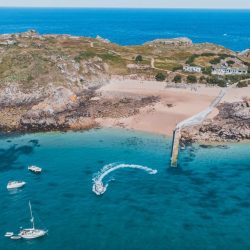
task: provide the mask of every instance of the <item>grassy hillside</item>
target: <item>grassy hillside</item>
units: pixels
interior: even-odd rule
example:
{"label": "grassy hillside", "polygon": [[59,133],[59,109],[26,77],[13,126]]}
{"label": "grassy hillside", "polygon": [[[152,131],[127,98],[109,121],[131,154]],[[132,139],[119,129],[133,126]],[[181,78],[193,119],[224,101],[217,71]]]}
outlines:
{"label": "grassy hillside", "polygon": [[[223,54],[228,56],[237,57],[236,53],[223,47],[208,43],[200,44],[163,44],[154,42],[139,46],[120,46],[116,44],[108,43],[101,39],[97,39],[59,35],[40,35],[34,32],[28,32],[17,34],[0,36],[0,88],[12,84],[16,84],[23,89],[27,90],[43,86],[50,85],[84,86],[94,82],[100,82],[106,80],[112,75],[130,76],[135,75],[139,78],[146,78],[153,79],[157,73],[162,72],[171,80],[176,74],[181,73],[183,77],[188,76],[181,69],[183,65],[189,62],[203,67],[207,67],[211,66],[211,60],[216,58]],[[249,62],[249,57],[240,57],[240,61]],[[138,62],[134,59],[140,54],[142,57],[142,61]],[[152,58],[155,62],[152,68]]]}

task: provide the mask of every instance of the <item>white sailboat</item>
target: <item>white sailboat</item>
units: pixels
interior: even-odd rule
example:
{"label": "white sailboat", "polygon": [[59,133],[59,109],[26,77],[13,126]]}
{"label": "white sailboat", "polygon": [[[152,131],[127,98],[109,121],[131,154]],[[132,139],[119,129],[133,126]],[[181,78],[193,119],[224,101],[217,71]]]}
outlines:
{"label": "white sailboat", "polygon": [[33,216],[32,209],[30,201],[29,200],[29,205],[31,217],[31,220],[32,228],[25,229],[21,230],[19,234],[18,235],[23,238],[26,239],[33,239],[41,237],[47,234],[48,231],[46,230],[39,229],[35,228],[34,218]]}

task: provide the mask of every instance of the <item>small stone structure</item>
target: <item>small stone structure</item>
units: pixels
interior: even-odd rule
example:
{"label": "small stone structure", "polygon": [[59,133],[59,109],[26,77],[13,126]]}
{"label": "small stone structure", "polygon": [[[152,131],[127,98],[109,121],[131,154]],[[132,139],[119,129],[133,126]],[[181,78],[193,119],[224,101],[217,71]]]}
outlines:
{"label": "small stone structure", "polygon": [[247,67],[236,68],[234,67],[218,66],[214,66],[212,70],[212,74],[215,75],[244,75],[248,73],[248,71]]}
{"label": "small stone structure", "polygon": [[185,65],[183,68],[184,71],[186,72],[197,73],[201,73],[202,70],[201,67],[195,66]]}

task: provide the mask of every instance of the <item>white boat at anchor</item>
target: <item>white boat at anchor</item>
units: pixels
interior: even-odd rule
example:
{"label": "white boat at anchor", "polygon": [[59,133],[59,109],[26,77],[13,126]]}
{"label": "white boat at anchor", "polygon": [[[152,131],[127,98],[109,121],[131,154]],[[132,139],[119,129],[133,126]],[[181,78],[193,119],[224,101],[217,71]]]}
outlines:
{"label": "white boat at anchor", "polygon": [[32,226],[32,228],[24,229],[21,230],[18,235],[19,236],[22,238],[27,239],[33,239],[41,237],[46,235],[48,231],[47,230],[39,229],[35,228],[34,218],[33,216],[31,204],[29,201],[29,206],[30,210],[31,220],[30,219]]}
{"label": "white boat at anchor", "polygon": [[13,189],[17,189],[22,187],[27,183],[23,181],[9,181],[7,185],[7,188],[8,190]]}
{"label": "white boat at anchor", "polygon": [[31,165],[33,166],[29,166],[28,169],[30,171],[36,173],[41,173],[42,172],[42,168],[38,167],[39,166]]}

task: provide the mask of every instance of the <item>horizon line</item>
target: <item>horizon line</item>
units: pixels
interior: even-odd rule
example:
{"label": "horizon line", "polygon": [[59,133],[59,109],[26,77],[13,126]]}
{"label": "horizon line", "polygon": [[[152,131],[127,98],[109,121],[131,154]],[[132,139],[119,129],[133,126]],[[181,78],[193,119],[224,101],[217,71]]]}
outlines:
{"label": "horizon line", "polygon": [[147,9],[166,10],[246,10],[246,11],[250,10],[250,8],[225,8],[211,7],[207,8],[195,7],[131,7],[120,7],[112,6],[108,7],[102,6],[94,7],[96,6],[0,6],[0,8],[28,8],[39,9],[43,8],[47,9],[51,8],[56,9],[133,9],[142,10]]}

